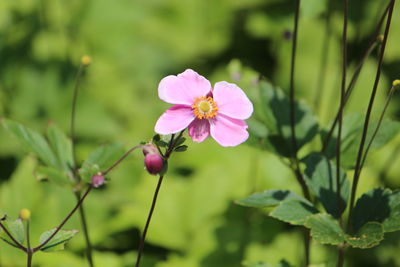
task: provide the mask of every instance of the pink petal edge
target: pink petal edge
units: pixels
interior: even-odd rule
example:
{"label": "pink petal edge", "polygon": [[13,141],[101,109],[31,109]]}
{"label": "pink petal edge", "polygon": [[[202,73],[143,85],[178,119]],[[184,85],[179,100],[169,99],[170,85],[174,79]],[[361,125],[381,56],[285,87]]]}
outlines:
{"label": "pink petal edge", "polygon": [[206,96],[212,89],[210,82],[205,78],[189,68],[182,73],[176,76],[170,75],[166,77],[161,80],[158,88],[158,92],[159,98],[168,103],[175,104],[180,104],[191,105],[196,97]]}
{"label": "pink petal edge", "polygon": [[244,142],[248,139],[249,135],[247,131],[247,124],[242,120],[231,118],[220,113],[216,118],[210,120],[210,132],[212,137],[222,146],[227,147],[236,146]]}
{"label": "pink petal edge", "polygon": [[215,84],[213,92],[213,97],[218,106],[218,112],[232,118],[243,120],[248,119],[251,115],[253,111],[253,105],[244,92],[235,84],[222,81]]}
{"label": "pink petal edge", "polygon": [[205,119],[201,120],[200,119],[196,119],[189,125],[188,130],[189,134],[191,137],[193,141],[198,143],[202,142],[209,136],[210,132],[210,125],[209,121]]}
{"label": "pink petal edge", "polygon": [[164,135],[176,133],[188,127],[191,122],[195,119],[195,117],[190,106],[184,105],[175,105],[164,112],[157,121],[155,127],[155,132]]}

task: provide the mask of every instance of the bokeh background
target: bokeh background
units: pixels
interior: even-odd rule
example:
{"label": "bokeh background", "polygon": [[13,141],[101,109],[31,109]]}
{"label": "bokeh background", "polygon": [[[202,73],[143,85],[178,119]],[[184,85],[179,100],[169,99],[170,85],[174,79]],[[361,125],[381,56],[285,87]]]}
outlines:
{"label": "bokeh background", "polygon": [[[82,161],[97,145],[118,141],[128,148],[152,137],[154,124],[159,116],[168,106],[157,98],[157,84],[164,76],[179,73],[188,68],[194,69],[214,83],[223,79],[245,85],[242,70],[253,73],[257,72],[284,89],[288,88],[294,1],[290,0],[86,0],[1,0],[0,5],[0,116],[15,120],[43,133],[50,120],[68,132],[73,85],[81,56],[90,55],[94,61],[84,74],[78,103],[77,134],[78,158]],[[266,212],[237,206],[232,202],[253,192],[273,188],[300,191],[290,171],[273,155],[245,144],[234,148],[221,148],[212,139],[200,144],[189,142],[188,152],[174,154],[170,164],[170,170],[161,191],[146,243],[143,266],[172,267],[233,267],[261,260],[276,265],[282,258],[297,267],[302,260],[302,235],[300,230],[269,218]],[[94,245],[96,266],[131,266],[135,261],[140,232],[143,228],[157,179],[144,172],[142,155],[138,153],[129,158],[110,175],[111,180],[106,187],[91,194],[85,203],[91,238]],[[296,81],[297,97],[309,103],[318,115],[321,127],[327,126],[337,107],[341,73],[341,53],[340,42],[342,26],[341,1],[325,0],[302,0]],[[15,218],[22,207],[32,210],[32,240],[37,240],[40,233],[56,226],[74,205],[75,199],[69,188],[63,188],[47,182],[38,182],[34,175],[37,159],[27,155],[5,129],[0,128],[0,212]],[[349,41],[349,76],[365,50],[386,2],[373,0],[352,0],[350,8]],[[371,155],[361,181],[359,192],[383,185],[394,189],[400,186],[399,137],[384,148]],[[400,234],[388,234],[381,246],[370,250],[351,250],[348,255],[350,266],[400,266]],[[397,4],[387,48],[376,108],[375,117],[382,105],[392,80],[400,77],[400,8]],[[34,261],[39,267],[85,266],[83,234],[78,234],[63,252],[35,254]],[[366,62],[346,112],[363,112],[366,108],[377,65],[377,50]],[[312,263],[316,266],[334,266],[336,255],[332,247],[312,244]],[[0,267],[25,266],[25,254],[0,243]],[[395,118],[400,117],[399,98],[395,97],[388,116]],[[78,216],[74,216],[65,228],[80,228]],[[250,88],[242,88],[250,95]]]}

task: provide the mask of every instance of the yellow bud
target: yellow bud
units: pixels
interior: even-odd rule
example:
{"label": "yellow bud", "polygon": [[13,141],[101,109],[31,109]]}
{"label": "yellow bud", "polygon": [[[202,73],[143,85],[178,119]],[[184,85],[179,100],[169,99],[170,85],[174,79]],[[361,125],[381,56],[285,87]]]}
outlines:
{"label": "yellow bud", "polygon": [[399,87],[400,85],[400,80],[399,79],[395,79],[397,80],[394,80],[392,84],[394,88],[395,87]]}
{"label": "yellow bud", "polygon": [[377,40],[378,42],[382,43],[384,39],[384,35],[383,34],[379,34],[381,35],[378,35]]}
{"label": "yellow bud", "polygon": [[84,55],[81,59],[81,64],[85,66],[87,66],[91,64],[92,60],[90,56],[85,55],[85,57]]}
{"label": "yellow bud", "polygon": [[31,214],[30,210],[24,208],[24,209],[21,210],[19,215],[20,219],[24,220],[28,220],[30,218]]}

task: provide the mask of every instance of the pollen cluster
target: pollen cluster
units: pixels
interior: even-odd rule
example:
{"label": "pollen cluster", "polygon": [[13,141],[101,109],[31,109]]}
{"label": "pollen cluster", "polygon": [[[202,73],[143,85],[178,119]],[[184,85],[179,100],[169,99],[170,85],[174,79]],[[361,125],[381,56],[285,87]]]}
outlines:
{"label": "pollen cluster", "polygon": [[194,104],[192,104],[192,109],[195,116],[199,119],[209,119],[215,117],[217,114],[218,109],[217,105],[213,99],[213,98],[209,96],[209,97],[202,96],[195,99]]}

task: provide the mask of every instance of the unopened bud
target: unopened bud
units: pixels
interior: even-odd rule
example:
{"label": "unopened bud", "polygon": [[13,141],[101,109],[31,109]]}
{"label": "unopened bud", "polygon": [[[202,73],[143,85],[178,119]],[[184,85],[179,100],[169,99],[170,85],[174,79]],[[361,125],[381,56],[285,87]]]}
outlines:
{"label": "unopened bud", "polygon": [[85,66],[87,66],[91,64],[92,60],[90,56],[85,55],[85,57],[84,55],[81,59],[81,64]]}
{"label": "unopened bud", "polygon": [[104,176],[103,176],[99,174],[92,176],[92,184],[94,188],[98,188],[102,186],[105,182],[105,180]]}
{"label": "unopened bud", "polygon": [[382,43],[384,39],[384,35],[382,34],[381,34],[377,36],[377,41],[380,43]]}
{"label": "unopened bud", "polygon": [[158,154],[150,154],[150,153],[145,156],[145,160],[144,161],[146,169],[150,174],[154,175],[158,174],[163,170],[164,162],[163,158]]}
{"label": "unopened bud", "polygon": [[400,80],[396,79],[397,80],[394,80],[392,84],[393,86],[394,87],[398,87],[395,89],[400,88]]}
{"label": "unopened bud", "polygon": [[23,220],[29,220],[31,215],[31,214],[30,210],[29,210],[25,208],[21,210],[19,216],[20,219]]}

